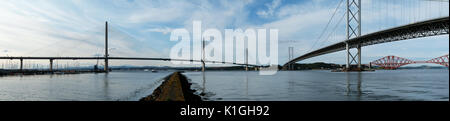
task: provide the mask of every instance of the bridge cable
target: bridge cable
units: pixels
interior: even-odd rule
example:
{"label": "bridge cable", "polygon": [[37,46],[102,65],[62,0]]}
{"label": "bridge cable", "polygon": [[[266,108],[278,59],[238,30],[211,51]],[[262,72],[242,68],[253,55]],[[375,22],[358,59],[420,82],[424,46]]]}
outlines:
{"label": "bridge cable", "polygon": [[339,21],[333,29],[333,31],[327,36],[327,40],[326,38],[325,40],[320,46],[320,47],[323,46],[327,41],[328,43],[329,38],[331,37],[333,33],[335,33],[340,24],[341,22],[342,24],[342,20],[346,17],[344,16],[348,14],[344,13],[342,17],[341,17]]}
{"label": "bridge cable", "polygon": [[338,4],[333,13],[332,16],[328,22],[324,29],[321,33],[319,37],[317,39],[313,45],[307,52],[307,53],[310,52],[311,52],[311,51],[316,45],[319,40],[320,42],[320,40],[325,33],[331,23],[333,19],[340,7],[343,2],[343,0],[340,0],[339,4]]}

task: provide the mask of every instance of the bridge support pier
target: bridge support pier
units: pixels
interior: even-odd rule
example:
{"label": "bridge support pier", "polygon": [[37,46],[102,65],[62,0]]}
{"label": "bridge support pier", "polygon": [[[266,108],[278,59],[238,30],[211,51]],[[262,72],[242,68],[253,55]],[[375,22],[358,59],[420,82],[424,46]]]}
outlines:
{"label": "bridge support pier", "polygon": [[202,72],[205,72],[206,68],[205,67],[205,63],[203,59],[201,63],[202,63]]}
{"label": "bridge support pier", "polygon": [[[350,51],[350,47],[348,43],[346,45],[346,53],[347,57],[346,64],[346,69],[347,71],[354,70],[352,71],[357,70],[363,70],[362,64],[361,60],[362,62],[362,52],[361,45],[357,45],[357,51],[356,55],[352,55],[352,53]],[[350,65],[356,63],[357,65],[357,67],[355,68]]]}
{"label": "bridge support pier", "polygon": [[20,71],[23,71],[23,59],[20,59]]}
{"label": "bridge support pier", "polygon": [[348,43],[346,43],[346,53],[347,57],[346,64],[346,69],[348,69],[352,66],[350,66],[351,62],[350,61],[350,57],[351,53],[350,52],[350,48]]}
{"label": "bridge support pier", "polygon": [[361,63],[362,65],[361,60],[362,60],[361,57],[362,54],[361,49],[361,45],[358,45],[357,49],[358,53],[357,51],[358,60],[357,64],[359,66],[357,66],[359,71],[360,69],[361,71],[362,67]]}
{"label": "bridge support pier", "polygon": [[53,59],[50,59],[50,63],[49,68],[50,71],[53,71]]}

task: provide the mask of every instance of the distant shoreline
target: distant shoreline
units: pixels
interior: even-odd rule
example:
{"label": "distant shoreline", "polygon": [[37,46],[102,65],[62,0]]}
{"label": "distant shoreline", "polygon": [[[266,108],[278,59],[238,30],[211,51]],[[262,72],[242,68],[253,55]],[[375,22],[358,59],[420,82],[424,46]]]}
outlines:
{"label": "distant shoreline", "polygon": [[[21,71],[17,69],[0,69],[0,76],[7,76],[28,75],[43,75],[56,74],[60,75],[67,74],[72,74],[93,73],[104,73],[104,71],[96,71],[92,69],[67,70],[54,70],[56,71],[42,70],[41,69],[37,70],[29,69]],[[167,68],[161,67],[157,68],[149,67],[131,67],[123,68],[111,67],[112,71],[110,72],[120,72],[143,71],[149,69],[150,69],[158,71],[184,71],[201,72],[201,68],[195,67],[165,67]],[[233,67],[210,67],[205,70],[209,71],[245,71],[245,67],[235,66]],[[401,67],[395,70],[407,70],[428,69],[448,69],[447,67],[433,66],[419,66],[415,67]],[[326,68],[309,68],[305,69],[297,69],[293,71],[321,70],[332,70],[334,69]],[[377,67],[373,67],[372,69],[377,70],[386,70]],[[249,71],[254,71],[254,69],[250,68]]]}

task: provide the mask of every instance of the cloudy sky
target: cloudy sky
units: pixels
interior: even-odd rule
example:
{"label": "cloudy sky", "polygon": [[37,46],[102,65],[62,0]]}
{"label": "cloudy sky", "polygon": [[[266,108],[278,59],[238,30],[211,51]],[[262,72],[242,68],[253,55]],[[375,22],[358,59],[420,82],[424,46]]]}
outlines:
{"label": "cloudy sky", "polygon": [[[345,20],[340,20],[344,14],[344,3],[338,8],[333,20],[329,24],[327,31],[323,31],[341,0],[208,0],[60,0],[2,0],[0,6],[0,56],[103,56],[104,28],[105,20],[110,23],[110,56],[145,57],[169,57],[170,49],[177,43],[169,41],[171,30],[178,28],[185,28],[192,32],[192,21],[202,21],[202,28],[215,28],[219,30],[230,29],[263,28],[279,30],[279,62],[284,64],[288,59],[288,47],[292,46],[295,50],[295,56],[299,56],[309,51],[335,43],[343,40],[345,35]],[[393,2],[389,0],[363,0],[363,26],[362,33],[365,34],[395,26],[402,25],[427,19],[448,16],[448,2],[425,1],[419,0],[401,0]],[[363,62],[367,63],[383,56],[394,55],[419,60],[425,60],[448,54],[449,50],[448,34],[443,36],[431,37],[376,45],[363,48]],[[313,62],[317,61],[339,63],[345,63],[345,56],[343,51],[307,60],[303,62]],[[166,65],[170,63],[162,62],[133,62],[113,62],[113,65]]]}

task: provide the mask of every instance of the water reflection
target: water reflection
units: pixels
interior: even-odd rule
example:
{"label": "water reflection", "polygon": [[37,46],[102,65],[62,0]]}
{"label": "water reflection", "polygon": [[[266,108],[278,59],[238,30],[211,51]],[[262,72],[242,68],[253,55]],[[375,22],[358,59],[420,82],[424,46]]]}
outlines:
{"label": "water reflection", "polygon": [[248,92],[249,88],[248,90],[249,86],[248,73],[247,71],[245,74],[246,76],[246,80],[245,78],[246,86],[245,95],[248,99]]}
{"label": "water reflection", "polygon": [[290,74],[289,72],[287,76],[288,82],[287,81],[288,85],[288,89],[287,87],[288,91],[288,94],[291,95],[295,95],[296,91],[295,88],[296,84],[294,80],[298,77],[293,73],[291,71]]}
{"label": "water reflection", "polygon": [[206,89],[206,80],[205,73],[203,70],[202,75],[203,76],[202,83],[202,88],[203,86],[201,94],[204,95],[205,95]]}
{"label": "water reflection", "polygon": [[[361,99],[362,92],[361,88],[362,82],[362,74],[361,72],[353,73],[348,72],[346,73],[347,85],[347,96],[350,96],[356,93],[356,97],[358,101],[359,100]],[[355,86],[356,84],[356,88]]]}
{"label": "water reflection", "polygon": [[[389,71],[363,72],[359,73],[355,72],[346,73],[317,70],[305,71],[279,71],[276,75],[268,76],[263,76],[259,75],[255,72],[233,71],[211,71],[207,72],[208,76],[208,87],[205,98],[212,100],[239,101],[335,101],[383,100],[387,101],[396,100],[448,100],[448,70],[432,69],[434,70],[403,70]],[[186,75],[193,83],[197,83],[200,93],[202,81],[203,76],[198,72],[187,72]],[[429,77],[433,77],[433,81],[429,81]]]}
{"label": "water reflection", "polygon": [[103,88],[104,98],[110,100],[111,99],[109,95],[109,78],[108,73],[104,73],[103,80]]}
{"label": "water reflection", "polygon": [[29,101],[115,101],[120,100],[129,101],[127,100],[135,101],[140,99],[140,98],[152,93],[162,81],[160,80],[173,72],[162,72],[156,73],[136,72],[115,72],[106,74],[102,73],[94,74],[96,73],[77,74],[57,75],[59,74],[49,75],[37,75],[15,76],[10,76],[0,77],[0,100],[5,101],[16,101],[20,100]]}

